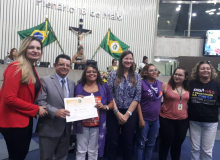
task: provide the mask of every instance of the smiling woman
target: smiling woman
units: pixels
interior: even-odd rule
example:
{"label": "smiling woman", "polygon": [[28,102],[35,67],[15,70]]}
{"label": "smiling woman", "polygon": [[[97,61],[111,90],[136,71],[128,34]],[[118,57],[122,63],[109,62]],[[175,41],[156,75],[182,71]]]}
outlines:
{"label": "smiling woman", "polygon": [[75,96],[81,97],[93,95],[95,96],[96,104],[95,106],[98,110],[98,115],[100,116],[90,119],[86,119],[82,121],[80,121],[74,122],[74,132],[76,133],[77,139],[77,146],[76,159],[85,159],[86,155],[86,152],[88,152],[88,159],[96,160],[98,157],[102,157],[104,153],[105,140],[106,126],[106,112],[111,109],[113,108],[113,100],[111,92],[107,84],[103,84],[100,74],[97,67],[93,65],[88,65],[84,71],[81,78],[78,82],[78,84],[75,88]]}
{"label": "smiling woman", "polygon": [[41,83],[37,73],[33,64],[41,57],[43,45],[41,41],[35,37],[26,37],[23,41],[20,47],[17,57],[16,61],[9,64],[4,73],[4,77],[3,84],[1,89],[0,102],[0,131],[4,137],[6,142],[9,155],[9,159],[25,159],[29,149],[30,141],[32,136],[33,118],[37,114],[43,116],[47,114],[46,107],[42,106],[35,105],[34,103],[37,97],[41,90]]}
{"label": "smiling woman", "polygon": [[174,70],[173,74],[170,79],[169,82],[163,83],[162,87],[164,99],[163,104],[161,107],[160,118],[159,116],[160,122],[160,126],[159,133],[161,142],[159,148],[159,160],[166,160],[168,155],[169,150],[171,149],[171,155],[172,159],[180,159],[181,149],[182,144],[185,138],[188,128],[189,125],[187,109],[187,103],[189,99],[188,72],[185,67],[179,67]]}
{"label": "smiling woman", "polygon": [[[146,64],[142,70],[141,73],[142,81],[141,100],[137,107],[139,120],[139,126],[136,130],[136,134],[135,155],[135,159],[140,160],[144,159],[147,160],[151,159],[151,156],[153,151],[153,147],[155,143],[157,137],[159,126],[159,115],[161,106],[162,90],[162,82],[161,82],[156,79],[158,76],[158,71],[154,65],[152,64]],[[148,139],[147,141],[145,140]]]}
{"label": "smiling woman", "polygon": [[212,160],[212,151],[214,144],[218,123],[218,106],[215,104],[220,101],[220,84],[214,80],[217,76],[216,71],[210,62],[211,61],[199,61],[196,65],[192,70],[192,78],[195,79],[190,81],[190,95],[189,108],[188,112],[189,114],[191,145],[192,145],[191,154],[192,159],[199,159]]}
{"label": "smiling woman", "polygon": [[137,119],[137,112],[136,107],[140,101],[141,95],[141,79],[139,74],[134,71],[133,54],[131,51],[124,51],[121,55],[119,61],[119,65],[118,70],[110,72],[108,79],[108,84],[115,101],[113,111],[109,112],[107,121],[108,143],[108,159],[113,160],[117,159],[117,148],[119,141],[120,129],[123,139],[123,146],[124,150],[123,155],[123,159],[128,160],[133,156],[133,142],[134,136],[133,136],[136,125]]}

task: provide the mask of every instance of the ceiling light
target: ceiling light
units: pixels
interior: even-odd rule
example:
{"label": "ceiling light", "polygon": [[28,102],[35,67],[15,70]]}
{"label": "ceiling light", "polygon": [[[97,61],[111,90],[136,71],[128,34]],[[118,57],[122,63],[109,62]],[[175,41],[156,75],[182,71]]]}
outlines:
{"label": "ceiling light", "polygon": [[156,62],[160,62],[160,59],[155,59]]}
{"label": "ceiling light", "polygon": [[197,14],[196,13],[192,13],[192,16],[197,16]]}
{"label": "ceiling light", "polygon": [[208,13],[211,15],[212,15],[215,13],[213,12]]}
{"label": "ceiling light", "polygon": [[212,10],[209,10],[213,12],[217,10],[215,9],[211,9]]}
{"label": "ceiling light", "polygon": [[218,15],[220,15],[220,12],[215,13]]}
{"label": "ceiling light", "polygon": [[180,8],[176,8],[176,11],[180,11]]}
{"label": "ceiling light", "polygon": [[170,21],[167,21],[168,24],[170,24]]}
{"label": "ceiling light", "polygon": [[173,62],[171,60],[168,62]]}
{"label": "ceiling light", "polygon": [[220,10],[220,8],[217,9]]}
{"label": "ceiling light", "polygon": [[212,11],[208,10],[204,12],[209,13]]}
{"label": "ceiling light", "polygon": [[159,17],[160,17],[159,13],[158,16]]}
{"label": "ceiling light", "polygon": [[181,8],[181,5],[177,6],[180,8]]}

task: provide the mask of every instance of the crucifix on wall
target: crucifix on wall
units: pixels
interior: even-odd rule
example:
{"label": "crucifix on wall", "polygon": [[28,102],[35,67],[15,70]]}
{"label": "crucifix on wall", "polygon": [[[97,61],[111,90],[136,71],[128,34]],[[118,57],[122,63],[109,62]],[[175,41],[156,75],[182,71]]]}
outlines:
{"label": "crucifix on wall", "polygon": [[74,33],[78,35],[78,46],[83,46],[83,36],[88,34],[92,32],[92,31],[87,29],[83,29],[83,19],[80,19],[79,22],[79,28],[74,27],[70,27],[68,28],[74,32]]}

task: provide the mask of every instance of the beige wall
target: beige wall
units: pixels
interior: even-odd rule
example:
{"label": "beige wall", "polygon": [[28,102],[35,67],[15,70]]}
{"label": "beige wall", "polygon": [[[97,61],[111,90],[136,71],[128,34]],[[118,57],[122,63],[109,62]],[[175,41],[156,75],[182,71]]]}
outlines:
{"label": "beige wall", "polygon": [[189,56],[202,56],[203,54],[203,45],[204,41],[203,39],[189,38],[182,38],[174,37],[176,38],[164,37],[156,37],[155,41],[154,50],[154,56],[170,57]]}
{"label": "beige wall", "polygon": [[[44,77],[45,76],[50,75],[54,73],[55,73],[55,72],[54,68],[50,68],[36,67],[37,72],[40,78]],[[82,74],[83,71],[81,70],[70,70],[69,75],[68,73],[68,78],[69,78],[75,82],[76,84],[77,82],[80,78],[81,78]],[[3,80],[3,73],[7,66],[8,65],[1,65],[0,63],[0,89],[1,88],[3,81],[2,82],[1,80]]]}
{"label": "beige wall", "polygon": [[[21,41],[17,31],[24,30],[33,27],[42,23],[45,21],[45,16],[47,16],[60,43],[65,53],[72,58],[77,49],[77,45],[78,37],[73,32],[69,30],[69,26],[75,27],[79,27],[79,19],[83,18],[83,28],[92,30],[92,34],[86,35],[84,38],[84,52],[87,59],[91,59],[93,55],[105,36],[109,28],[121,40],[125,43],[130,46],[130,50],[134,53],[137,64],[142,61],[143,55],[147,56],[150,60],[153,55],[153,50],[156,32],[157,10],[159,0],[45,0],[0,0],[0,59],[3,59],[12,48],[19,48]],[[57,43],[54,42],[44,48],[44,54],[42,58],[42,62],[49,62],[53,64],[56,56],[62,53]],[[113,58],[101,48],[97,53],[94,59],[98,62],[98,66],[101,71],[106,71],[106,68],[110,65]],[[73,13],[71,13],[65,9],[61,11],[50,5],[46,5],[45,2],[52,4],[61,4],[75,9]],[[111,18],[105,18],[104,13],[112,15],[122,15],[122,20],[114,20]],[[100,14],[99,18],[91,16],[91,12],[101,13]],[[80,8],[85,8],[86,13],[80,12]]]}

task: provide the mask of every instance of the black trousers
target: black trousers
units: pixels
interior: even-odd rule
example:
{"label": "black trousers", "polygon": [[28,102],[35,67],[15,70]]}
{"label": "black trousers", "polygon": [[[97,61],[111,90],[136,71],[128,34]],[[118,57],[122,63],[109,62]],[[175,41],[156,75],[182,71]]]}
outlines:
{"label": "black trousers", "polygon": [[32,137],[33,119],[34,118],[30,118],[28,127],[22,128],[0,128],[0,130],[6,142],[7,147],[10,160],[24,160],[29,150],[30,142]]}
{"label": "black trousers", "polygon": [[[120,131],[121,130],[122,137],[123,155],[123,160],[132,160],[133,156],[134,146],[134,132],[137,122],[137,110],[135,110],[129,118],[127,122],[123,125],[118,125],[118,121],[116,116],[113,111],[109,111],[107,115],[107,154],[108,160],[116,160],[117,154],[118,145],[119,141]],[[119,109],[119,110],[122,114],[126,113],[127,109]]]}
{"label": "black trousers", "polygon": [[175,120],[164,118],[160,116],[159,118],[160,122],[159,137],[160,137],[159,154],[159,160],[166,160],[170,148],[171,158],[173,160],[178,160],[180,159],[181,151],[181,146],[185,139],[187,131],[189,127],[189,122],[188,118],[183,120]]}

